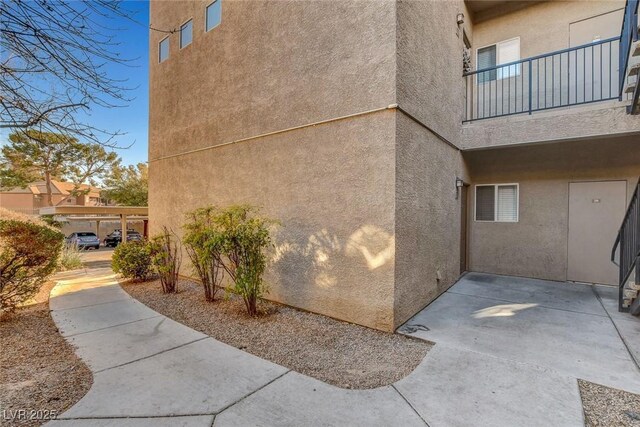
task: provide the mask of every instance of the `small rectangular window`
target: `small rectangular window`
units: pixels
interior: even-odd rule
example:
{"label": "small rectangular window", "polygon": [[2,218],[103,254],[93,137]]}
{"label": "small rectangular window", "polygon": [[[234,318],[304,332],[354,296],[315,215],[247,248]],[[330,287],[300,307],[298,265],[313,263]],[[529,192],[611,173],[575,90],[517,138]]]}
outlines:
{"label": "small rectangular window", "polygon": [[477,50],[477,70],[496,67],[499,68],[478,74],[478,83],[482,83],[494,80],[519,76],[521,71],[521,64],[516,64],[504,67],[499,67],[500,65],[507,64],[520,60],[520,38],[518,37],[512,39],[500,42],[493,45],[481,48]]}
{"label": "small rectangular window", "polygon": [[159,44],[159,61],[160,63],[168,59],[169,55],[169,37],[166,37],[166,38],[160,41]]}
{"label": "small rectangular window", "polygon": [[183,48],[191,44],[192,40],[192,34],[193,22],[194,21],[190,20],[187,23],[183,24],[180,28],[180,48]]}
{"label": "small rectangular window", "polygon": [[209,31],[219,25],[221,21],[221,4],[222,0],[216,0],[206,8],[206,21],[205,25],[206,27],[206,31]]}
{"label": "small rectangular window", "polygon": [[476,221],[493,221],[495,218],[495,188],[492,184],[491,186],[476,186]]}
{"label": "small rectangular window", "polygon": [[480,185],[476,186],[475,210],[475,221],[504,222],[518,222],[518,205],[519,201],[518,184],[493,184],[491,185]]}
{"label": "small rectangular window", "polygon": [[[492,45],[484,48],[478,49],[477,54],[477,69],[480,70],[495,67],[496,65],[497,52],[496,51],[496,45]],[[486,81],[492,81],[496,79],[496,70],[491,70],[489,71],[483,72],[478,75],[478,82],[483,83]]]}

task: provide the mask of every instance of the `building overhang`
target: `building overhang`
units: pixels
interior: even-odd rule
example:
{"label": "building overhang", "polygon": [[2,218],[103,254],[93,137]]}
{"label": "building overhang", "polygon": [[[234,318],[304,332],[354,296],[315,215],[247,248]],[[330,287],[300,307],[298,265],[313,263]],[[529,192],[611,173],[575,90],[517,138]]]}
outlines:
{"label": "building overhang", "polygon": [[541,2],[541,0],[466,0],[465,2],[469,11],[472,15],[473,22],[476,23],[525,8]]}
{"label": "building overhang", "polygon": [[[64,216],[65,221],[103,221],[107,222],[112,221],[120,221],[121,217],[119,216]],[[140,216],[134,215],[136,216],[127,216],[127,221],[148,221],[148,216]]]}
{"label": "building overhang", "polygon": [[148,207],[113,206],[54,206],[50,207],[44,207],[39,209],[40,215],[56,215],[67,216],[71,215],[98,216],[114,216],[119,218],[122,216],[148,216]]}

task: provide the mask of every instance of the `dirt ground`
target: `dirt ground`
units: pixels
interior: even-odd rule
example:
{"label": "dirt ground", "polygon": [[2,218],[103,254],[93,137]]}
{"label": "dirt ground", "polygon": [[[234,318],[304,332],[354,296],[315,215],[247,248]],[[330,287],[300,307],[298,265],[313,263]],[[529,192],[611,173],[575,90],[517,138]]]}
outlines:
{"label": "dirt ground", "polygon": [[273,303],[261,301],[263,314],[255,319],[246,314],[243,301],[237,296],[211,303],[205,301],[201,286],[192,282],[180,281],[178,294],[168,295],[162,294],[159,281],[123,284],[124,289],[141,302],[170,318],[228,344],[296,371],[340,387],[352,389],[368,389],[390,384],[408,375],[421,361],[431,347],[430,343],[396,334],[386,333]]}
{"label": "dirt ground", "polygon": [[75,354],[73,349],[59,333],[49,313],[48,295],[55,282],[50,282],[45,285],[33,300],[0,322],[0,425],[16,425],[35,426],[43,424],[66,410],[83,397],[90,388],[93,380],[90,370]]}

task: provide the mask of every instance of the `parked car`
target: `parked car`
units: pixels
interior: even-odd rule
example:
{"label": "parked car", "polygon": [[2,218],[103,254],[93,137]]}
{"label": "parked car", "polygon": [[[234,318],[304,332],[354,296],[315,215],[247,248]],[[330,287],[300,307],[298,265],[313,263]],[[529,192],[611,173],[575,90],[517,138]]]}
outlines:
{"label": "parked car", "polygon": [[95,233],[91,232],[75,232],[66,237],[66,243],[69,245],[73,245],[80,249],[88,249],[90,248],[99,249],[100,245],[99,239]]}
{"label": "parked car", "polygon": [[[121,242],[122,238],[120,229],[117,229],[105,237],[104,242],[105,247],[115,247]],[[137,231],[133,230],[127,230],[127,242],[134,241],[142,241],[143,237]]]}

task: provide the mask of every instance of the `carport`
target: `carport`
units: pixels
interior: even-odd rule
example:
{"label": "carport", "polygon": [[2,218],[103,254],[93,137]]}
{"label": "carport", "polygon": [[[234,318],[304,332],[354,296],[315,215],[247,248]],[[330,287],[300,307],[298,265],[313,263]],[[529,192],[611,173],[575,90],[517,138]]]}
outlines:
{"label": "carport", "polygon": [[142,221],[144,225],[144,238],[148,237],[148,207],[114,206],[54,206],[39,208],[40,215],[52,215],[65,221],[96,221],[96,230],[99,231],[100,221],[120,221],[122,233],[122,241],[126,243],[127,235],[127,223],[130,221]]}

